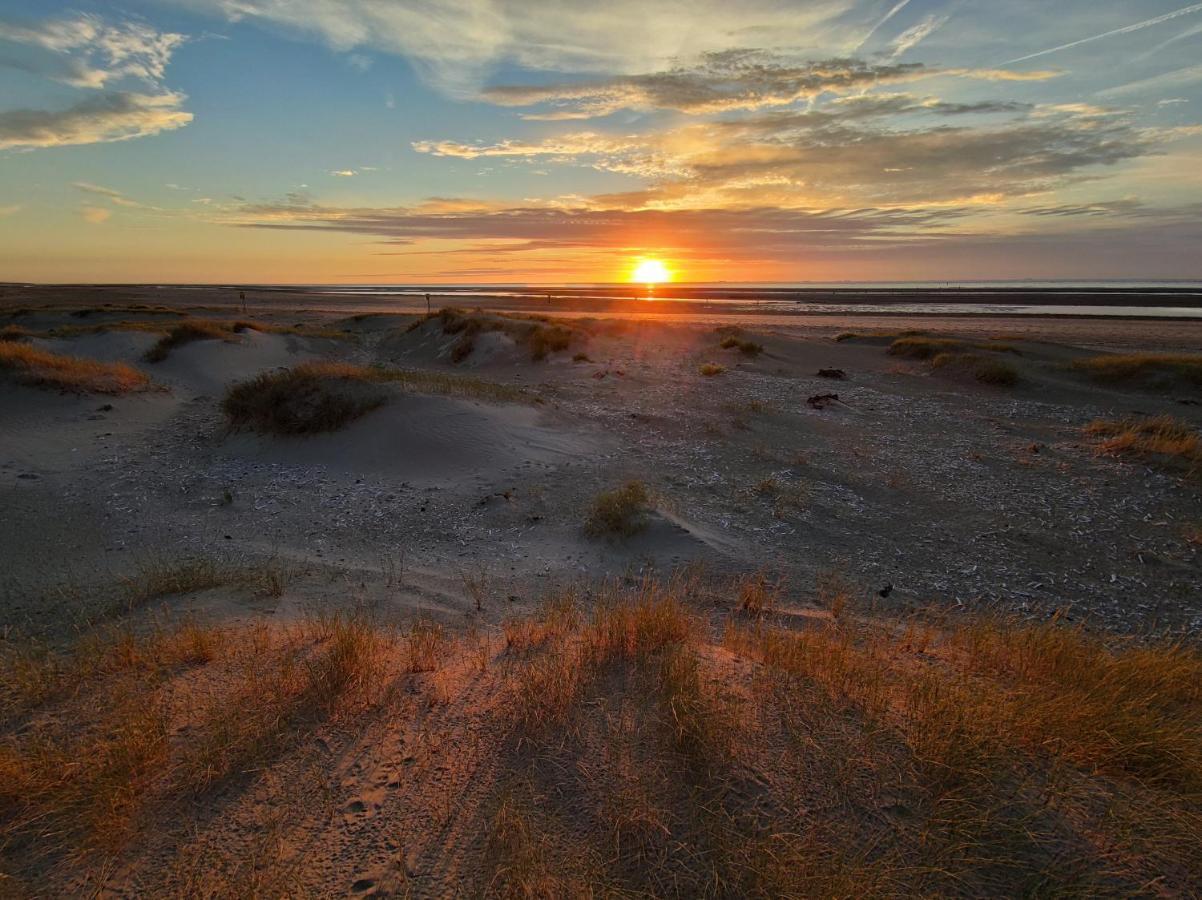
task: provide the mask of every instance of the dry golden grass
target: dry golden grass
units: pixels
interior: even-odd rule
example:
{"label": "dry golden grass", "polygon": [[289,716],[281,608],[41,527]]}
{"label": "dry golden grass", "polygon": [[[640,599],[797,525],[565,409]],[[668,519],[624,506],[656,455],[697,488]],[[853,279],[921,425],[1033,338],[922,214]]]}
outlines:
{"label": "dry golden grass", "polygon": [[723,374],[727,371],[726,367],[717,363],[708,362],[701,365],[698,370],[700,374],[707,377],[711,377]]}
{"label": "dry golden grass", "polygon": [[174,349],[185,344],[203,340],[216,340],[231,341],[236,340],[235,329],[226,323],[201,319],[191,319],[171,327],[144,355],[146,362],[159,362],[166,359]]}
{"label": "dry golden grass", "polygon": [[1084,429],[1088,435],[1101,439],[1098,447],[1101,452],[1147,458],[1175,464],[1184,464],[1192,472],[1197,471],[1202,462],[1202,440],[1196,427],[1167,415],[1151,418],[1123,420],[1095,420]]}
{"label": "dry golden grass", "polygon": [[[112,629],[82,643],[69,654],[41,658],[42,678],[19,680],[26,688],[15,698],[6,696],[9,726],[0,735],[0,870],[82,862],[102,871],[170,808],[193,802],[226,779],[241,777],[306,739],[316,723],[351,714],[380,701],[387,676],[381,662],[387,639],[382,631],[362,619],[327,615],[271,631],[263,627],[216,630],[195,626]],[[210,688],[199,693],[188,687],[198,677]],[[5,676],[13,671],[11,661],[5,660]]]}
{"label": "dry golden grass", "polygon": [[[422,890],[496,897],[1197,896],[1202,890],[1202,654],[1196,646],[1101,636],[1054,620],[1038,624],[1000,617],[877,619],[734,615],[716,637],[714,590],[733,608],[744,588],[775,595],[776,587],[758,575],[718,588],[694,575],[627,586],[615,582],[554,592],[531,620],[510,619],[500,665],[485,669],[464,657],[475,652],[424,622],[397,636],[365,618],[327,615],[286,625],[204,628],[194,625],[109,629],[70,651],[0,655],[0,865],[17,893],[55,893],[132,869],[144,880],[110,885],[158,895],[233,894],[297,896],[328,891],[331,858],[322,856],[326,834],[347,866],[342,788],[357,792],[353,774],[387,736],[414,746],[412,726],[428,714],[456,743],[434,744],[381,810],[379,829],[361,820],[362,840],[401,839],[393,830],[427,805],[447,810],[439,822],[460,849],[445,860],[455,882],[435,874]],[[255,827],[212,831],[223,843],[196,854],[188,836],[237,809],[241,798],[255,811]],[[277,868],[261,863],[258,836],[303,850]],[[328,796],[308,811],[292,802],[307,791]],[[832,574],[820,591],[825,597],[847,588]],[[425,853],[445,854],[446,840],[436,834]],[[465,678],[462,694],[446,686]]]}
{"label": "dry golden grass", "polygon": [[33,336],[32,332],[21,326],[13,324],[9,324],[0,328],[0,342],[14,342],[23,341]]}
{"label": "dry golden grass", "polygon": [[56,354],[22,343],[8,341],[0,343],[0,372],[6,372],[21,383],[79,393],[119,394],[148,388],[150,380],[146,374],[128,365],[119,363],[105,363],[94,360]]}
{"label": "dry golden grass", "polygon": [[1145,376],[1168,375],[1178,376],[1196,383],[1202,383],[1202,356],[1195,354],[1144,353],[1103,355],[1075,360],[1071,364],[1073,369],[1090,375],[1099,380],[1114,382],[1136,379]]}
{"label": "dry golden grass", "polygon": [[609,536],[628,537],[646,528],[650,495],[642,481],[632,480],[618,488],[600,493],[595,497],[584,524],[585,533],[595,537]]}

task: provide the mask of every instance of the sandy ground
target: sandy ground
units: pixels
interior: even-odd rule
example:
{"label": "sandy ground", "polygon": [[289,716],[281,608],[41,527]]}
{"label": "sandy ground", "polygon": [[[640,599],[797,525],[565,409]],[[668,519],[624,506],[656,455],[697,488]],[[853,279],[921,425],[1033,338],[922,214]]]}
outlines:
{"label": "sandy ground", "polygon": [[[1166,413],[1197,421],[1197,390],[1187,384],[1151,391],[1105,388],[1062,369],[1081,349],[1035,342],[1070,338],[1087,346],[1202,346],[1202,323],[1050,320],[922,322],[936,333],[1005,334],[1020,341],[1022,381],[1016,388],[990,388],[886,355],[883,344],[831,341],[847,320],[734,317],[767,351],[754,359],[719,348],[711,317],[644,319],[587,340],[588,362],[572,362],[567,352],[536,364],[502,335],[485,335],[467,360],[450,364],[451,337],[430,326],[406,333],[411,316],[330,317],[291,309],[265,321],[312,321],[348,332],[348,341],[248,332],[236,342],[205,341],[184,345],[157,365],[138,362],[155,334],[111,331],[37,342],[54,351],[142,365],[165,391],[110,398],[63,395],[10,385],[0,386],[0,482],[6,623],[35,630],[61,623],[72,605],[151,558],[193,555],[282,560],[304,573],[280,607],[316,600],[330,577],[346,577],[399,614],[421,606],[453,617],[468,610],[461,577],[484,578],[497,598],[484,616],[495,620],[539,595],[551,582],[654,570],[700,561],[719,571],[770,568],[803,592],[823,570],[840,570],[871,594],[891,582],[893,604],[998,605],[1029,612],[1059,609],[1123,630],[1200,626],[1199,553],[1181,535],[1202,518],[1197,486],[1155,467],[1099,456],[1080,429],[1093,418]],[[218,406],[224,387],[255,374],[319,357],[464,372],[528,389],[541,403],[509,406],[407,395],[335,434],[287,439],[228,433]],[[217,291],[77,290],[116,307],[72,315],[74,292],[10,296],[31,310],[11,319],[30,329],[136,319],[149,315],[119,308],[147,297],[190,308]],[[622,543],[588,539],[579,527],[593,495],[632,477],[644,480],[656,496],[657,515],[648,531]],[[819,411],[805,397],[832,390],[841,402]],[[397,593],[382,574],[403,566],[407,588]],[[885,319],[850,322],[857,330],[913,324]],[[848,380],[833,383],[814,374],[827,366],[847,370]],[[706,360],[730,367],[715,379],[697,373]],[[38,298],[68,305],[38,310]]]}

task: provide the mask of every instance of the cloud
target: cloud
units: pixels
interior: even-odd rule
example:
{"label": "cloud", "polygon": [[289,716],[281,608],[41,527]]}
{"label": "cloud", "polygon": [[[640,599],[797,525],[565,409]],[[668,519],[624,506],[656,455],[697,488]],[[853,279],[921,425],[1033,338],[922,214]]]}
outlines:
{"label": "cloud", "polygon": [[193,115],[181,108],[186,96],[179,93],[146,94],[126,92],[113,92],[90,97],[66,109],[54,110],[20,109],[0,112],[0,149],[26,149],[122,141],[181,128],[192,120]]}
{"label": "cloud", "polygon": [[947,22],[950,16],[938,16],[933,14],[927,16],[920,22],[904,31],[891,42],[892,52],[891,58],[896,60],[923,41]]}
{"label": "cloud", "polygon": [[912,0],[899,0],[884,14],[852,48],[852,52],[855,53],[868,42],[875,33],[908,5]]}
{"label": "cloud", "polygon": [[342,53],[368,49],[406,56],[426,79],[452,91],[467,93],[478,87],[491,71],[508,64],[541,71],[626,74],[661,70],[673,60],[689,62],[704,53],[750,45],[818,54],[824,48],[847,45],[861,26],[845,20],[856,0],[808,0],[804,3],[783,3],[778,0],[695,0],[684,7],[678,4],[650,4],[637,0],[456,0],[411,0],[402,3],[379,0],[164,0],[229,20],[252,22],[287,33],[318,39]]}
{"label": "cloud", "polygon": [[1182,16],[1202,11],[1202,3],[1197,3],[1166,14],[1131,24],[1099,34],[1086,37],[1054,47],[1032,53],[1009,60],[1001,64],[1005,66],[1029,60],[1108,38],[1131,33],[1169,21]]}
{"label": "cloud", "polygon": [[357,170],[351,169],[343,169],[339,170],[332,170],[328,173],[334,177],[353,177],[359,174]]}
{"label": "cloud", "polygon": [[486,144],[428,141],[414,143],[416,151],[463,159],[494,157],[585,166],[647,179],[647,186],[605,199],[627,208],[736,208],[760,205],[786,208],[931,204],[994,204],[1097,175],[1101,168],[1158,152],[1175,132],[1137,127],[1128,113],[1084,105],[1049,107],[1005,101],[952,102],[907,94],[869,94],[844,97],[807,109],[775,110],[631,135],[609,135],[592,131],[563,134],[536,141],[509,140]]}
{"label": "cloud", "polygon": [[139,22],[108,24],[98,16],[85,14],[74,18],[51,20],[36,24],[21,24],[0,19],[0,41],[17,47],[0,48],[0,64],[38,74],[81,88],[99,89],[118,79],[133,78],[159,88],[173,53],[186,38],[181,34],[159,31]]}
{"label": "cloud", "polygon": [[[851,58],[796,62],[760,49],[741,49],[704,54],[697,64],[653,73],[582,82],[541,85],[507,85],[490,87],[480,92],[480,98],[499,106],[526,107],[549,104],[550,110],[526,114],[524,118],[548,120],[583,119],[607,115],[622,109],[668,109],[696,115],[790,105],[802,101],[810,102],[826,94],[842,95],[941,76],[991,80],[1043,80],[1056,77],[1056,72],[1013,73],[1003,70],[945,69],[928,67],[920,63],[873,63]],[[915,43],[926,35],[915,34],[905,39]]]}
{"label": "cloud", "polygon": [[91,224],[102,224],[106,222],[111,218],[112,210],[100,207],[86,205],[81,207],[81,214],[85,221]]}

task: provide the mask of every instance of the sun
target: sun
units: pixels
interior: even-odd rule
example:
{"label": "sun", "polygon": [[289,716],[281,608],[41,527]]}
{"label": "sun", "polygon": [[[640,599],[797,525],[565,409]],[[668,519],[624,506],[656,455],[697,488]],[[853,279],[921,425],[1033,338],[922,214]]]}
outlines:
{"label": "sun", "polygon": [[671,273],[662,261],[657,259],[645,259],[638,262],[632,273],[631,280],[638,283],[649,284],[663,283],[671,280]]}

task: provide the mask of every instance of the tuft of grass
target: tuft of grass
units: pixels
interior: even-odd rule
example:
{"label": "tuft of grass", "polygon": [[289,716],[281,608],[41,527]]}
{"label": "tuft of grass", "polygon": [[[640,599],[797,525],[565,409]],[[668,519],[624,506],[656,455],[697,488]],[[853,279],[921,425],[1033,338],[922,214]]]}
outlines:
{"label": "tuft of grass", "polygon": [[757,356],[764,351],[763,345],[731,334],[723,338],[719,345],[723,349],[738,349],[742,354],[753,357]]}
{"label": "tuft of grass", "polygon": [[0,328],[0,342],[15,342],[28,340],[32,336],[32,332],[20,325],[10,324]]}
{"label": "tuft of grass", "polygon": [[982,383],[997,386],[1014,386],[1020,379],[1017,369],[1009,363],[999,359],[987,359],[973,353],[941,352],[934,356],[929,363],[933,369],[949,369],[968,372],[976,380]]}
{"label": "tuft of grass", "polygon": [[281,435],[304,434],[335,430],[385,403],[388,398],[381,385],[392,384],[416,393],[455,396],[501,403],[530,400],[529,396],[517,388],[456,374],[360,366],[347,363],[316,362],[273,373],[264,373],[251,380],[229,387],[222,406],[231,425]]}
{"label": "tuft of grass", "polygon": [[572,362],[583,363],[593,362],[592,361],[588,354],[583,352],[578,352],[572,356]]}
{"label": "tuft of grass", "polygon": [[943,354],[961,353],[971,350],[981,350],[997,352],[1017,352],[1016,348],[1009,344],[993,342],[970,342],[956,339],[919,336],[899,337],[891,343],[887,351],[889,355],[928,360]]}
{"label": "tuft of grass", "polygon": [[128,365],[120,363],[106,363],[94,360],[57,354],[15,341],[0,342],[0,372],[6,372],[21,383],[79,393],[119,394],[145,389],[151,384],[146,374]]}
{"label": "tuft of grass", "polygon": [[474,348],[475,336],[483,332],[502,332],[528,349],[532,361],[541,361],[551,354],[568,350],[582,336],[579,330],[562,323],[552,322],[548,317],[508,315],[496,313],[486,314],[478,310],[473,313],[456,307],[446,307],[410,324],[407,330],[412,331],[429,321],[437,321],[446,335],[462,335],[452,348],[451,361],[457,363],[466,358]]}
{"label": "tuft of grass", "polygon": [[754,617],[759,617],[771,613],[779,601],[784,587],[779,580],[773,581],[762,571],[744,576],[737,583],[738,601],[738,609]]}
{"label": "tuft of grass", "polygon": [[371,370],[340,363],[309,363],[279,372],[261,374],[253,379],[233,385],[228,389],[223,402],[223,410],[231,426],[278,435],[310,434],[336,430],[385,403],[387,397],[376,385],[376,379]]}
{"label": "tuft of grass", "polygon": [[647,527],[647,517],[650,495],[642,481],[632,480],[618,488],[599,493],[594,499],[584,524],[585,533],[595,537],[605,536],[630,537]]}
{"label": "tuft of grass", "polygon": [[148,362],[159,362],[165,360],[173,350],[188,343],[204,340],[215,340],[232,341],[236,339],[234,327],[225,323],[200,319],[190,319],[172,327],[153,345],[145,353],[143,358]]}
{"label": "tuft of grass", "polygon": [[1098,450],[1117,455],[1132,456],[1186,464],[1194,472],[1202,465],[1202,437],[1195,426],[1167,415],[1157,417],[1116,421],[1110,420],[1096,420],[1085,427],[1086,434],[1101,439]]}
{"label": "tuft of grass", "polygon": [[703,376],[710,377],[720,375],[726,372],[726,367],[720,364],[709,362],[702,364],[699,368],[699,373]]}
{"label": "tuft of grass", "polygon": [[191,594],[227,584],[238,578],[239,574],[209,558],[181,559],[149,558],[141,561],[133,574],[121,580],[124,605],[127,611],[143,606],[152,601],[170,596]]}
{"label": "tuft of grass", "polygon": [[1101,381],[1116,382],[1131,380],[1147,376],[1167,375],[1180,377],[1198,384],[1202,384],[1202,355],[1192,354],[1139,353],[1135,354],[1109,354],[1074,360],[1070,366],[1075,370],[1087,374]]}

